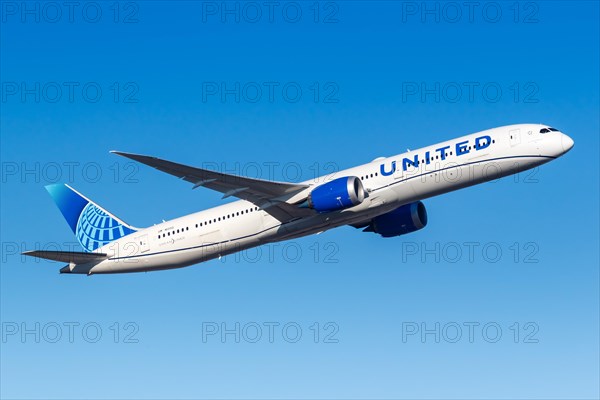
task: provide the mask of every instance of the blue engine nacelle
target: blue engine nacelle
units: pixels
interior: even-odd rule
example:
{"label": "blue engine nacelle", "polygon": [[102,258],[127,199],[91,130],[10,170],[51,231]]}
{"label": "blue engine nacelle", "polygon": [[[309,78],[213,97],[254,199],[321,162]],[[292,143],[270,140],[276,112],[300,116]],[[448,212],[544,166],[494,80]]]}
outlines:
{"label": "blue engine nacelle", "polygon": [[427,224],[427,213],[424,204],[420,201],[404,205],[388,213],[373,218],[370,224],[364,231],[377,233],[384,237],[392,237],[407,234],[424,228]]}
{"label": "blue engine nacelle", "polygon": [[308,206],[313,209],[319,212],[325,212],[341,210],[347,208],[360,204],[365,199],[365,191],[361,181],[357,176],[346,177],[338,178],[317,187],[308,195]]}

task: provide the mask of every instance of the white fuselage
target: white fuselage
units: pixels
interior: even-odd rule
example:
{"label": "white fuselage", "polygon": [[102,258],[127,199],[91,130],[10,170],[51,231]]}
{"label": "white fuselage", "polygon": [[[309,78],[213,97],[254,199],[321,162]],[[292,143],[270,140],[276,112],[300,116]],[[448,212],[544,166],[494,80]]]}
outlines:
{"label": "white fuselage", "polygon": [[96,252],[107,253],[109,258],[95,265],[76,265],[76,271],[90,274],[145,271],[184,267],[262,244],[309,235],[347,224],[358,224],[390,211],[402,205],[526,170],[548,162],[568,151],[574,142],[559,131],[539,133],[543,125],[523,124],[491,129],[387,158],[381,158],[369,163],[304,182],[312,186],[288,200],[289,204],[300,201],[317,186],[335,178],[346,176],[358,176],[368,194],[361,204],[339,211],[324,213],[282,222],[250,202],[241,200],[158,224],[127,236],[99,248]]}

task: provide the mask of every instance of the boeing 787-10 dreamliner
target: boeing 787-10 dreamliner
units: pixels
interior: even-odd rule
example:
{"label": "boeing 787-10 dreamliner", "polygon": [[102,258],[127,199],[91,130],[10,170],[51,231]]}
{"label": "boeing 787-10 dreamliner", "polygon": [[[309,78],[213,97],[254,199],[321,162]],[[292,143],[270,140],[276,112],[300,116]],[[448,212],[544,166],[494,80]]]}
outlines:
{"label": "boeing 787-10 dreamliner", "polygon": [[26,255],[67,263],[59,272],[82,274],[101,274],[163,270],[188,266],[268,243],[296,238],[347,225],[387,237],[401,236],[421,229],[427,225],[427,212],[421,200],[530,169],[560,157],[574,146],[573,140],[555,128],[537,124],[521,124],[495,128],[390,157],[376,159],[369,163],[300,183],[279,182],[238,176],[180,164],[154,157],[117,151],[113,153],[145,164],[189,182],[193,188],[204,187],[223,193],[223,199],[232,196],[240,200],[144,228],[137,228],[127,224],[67,185],[57,184],[46,187],[85,251],[79,252],[33,250],[25,252]]}

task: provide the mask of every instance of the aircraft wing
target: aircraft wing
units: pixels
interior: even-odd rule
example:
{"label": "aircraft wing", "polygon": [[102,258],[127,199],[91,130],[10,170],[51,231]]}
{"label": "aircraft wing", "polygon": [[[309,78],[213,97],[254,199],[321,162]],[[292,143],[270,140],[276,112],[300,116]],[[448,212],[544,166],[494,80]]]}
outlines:
{"label": "aircraft wing", "polygon": [[194,184],[193,189],[202,186],[223,193],[223,199],[232,196],[254,203],[276,218],[282,221],[314,214],[314,211],[291,204],[285,202],[285,199],[306,189],[309,185],[272,181],[238,176],[190,166],[150,156],[114,151],[110,152],[131,159],[172,175]]}

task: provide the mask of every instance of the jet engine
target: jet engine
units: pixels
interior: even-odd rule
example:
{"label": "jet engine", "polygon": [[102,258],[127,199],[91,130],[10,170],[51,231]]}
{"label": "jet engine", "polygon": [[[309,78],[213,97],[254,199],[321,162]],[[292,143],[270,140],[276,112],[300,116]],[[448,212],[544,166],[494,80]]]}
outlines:
{"label": "jet engine", "polygon": [[314,209],[319,212],[324,212],[337,211],[358,205],[365,199],[365,191],[361,181],[357,176],[349,176],[335,179],[317,187],[308,195],[308,207]]}
{"label": "jet engine", "polygon": [[407,204],[389,212],[376,217],[372,219],[370,224],[363,230],[366,232],[374,232],[379,234],[383,237],[392,237],[407,234],[424,228],[427,224],[427,213],[424,204],[419,201],[413,203]]}

